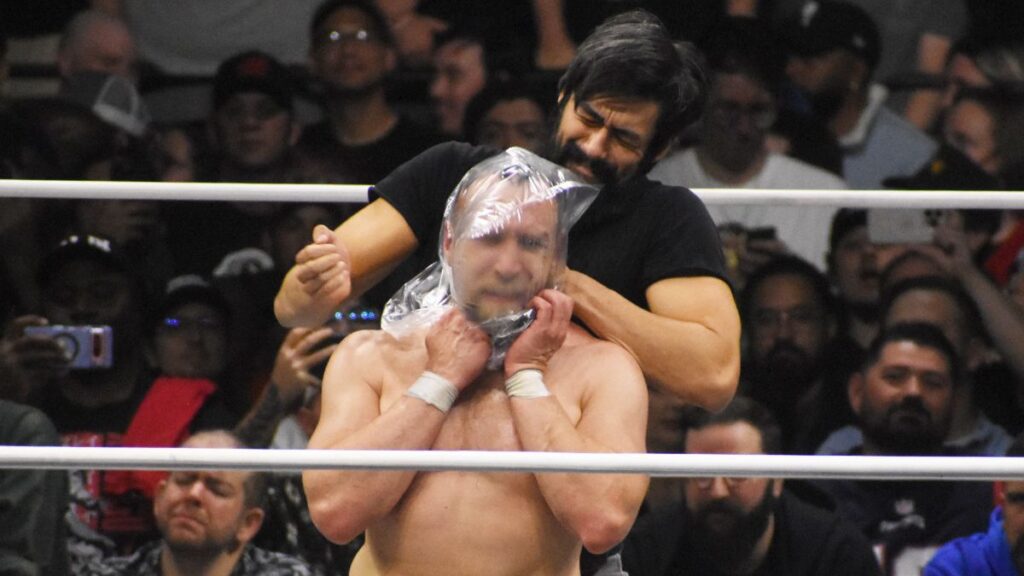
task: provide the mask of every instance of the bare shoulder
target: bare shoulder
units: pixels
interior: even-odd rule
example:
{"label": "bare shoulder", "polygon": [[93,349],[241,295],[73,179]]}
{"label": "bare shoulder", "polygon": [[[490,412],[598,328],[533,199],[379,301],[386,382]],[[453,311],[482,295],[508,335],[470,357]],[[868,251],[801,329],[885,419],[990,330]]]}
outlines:
{"label": "bare shoulder", "polygon": [[599,382],[613,380],[622,384],[631,382],[644,386],[644,381],[642,372],[636,359],[623,347],[613,342],[597,338],[577,326],[572,326],[565,343],[553,360],[558,362],[560,368],[569,370],[578,377],[586,376],[588,380]]}
{"label": "bare shoulder", "polygon": [[389,374],[422,354],[422,338],[418,338],[413,335],[397,338],[382,330],[364,330],[351,333],[341,342],[331,357],[326,376],[338,375],[357,376],[370,383],[382,381]]}

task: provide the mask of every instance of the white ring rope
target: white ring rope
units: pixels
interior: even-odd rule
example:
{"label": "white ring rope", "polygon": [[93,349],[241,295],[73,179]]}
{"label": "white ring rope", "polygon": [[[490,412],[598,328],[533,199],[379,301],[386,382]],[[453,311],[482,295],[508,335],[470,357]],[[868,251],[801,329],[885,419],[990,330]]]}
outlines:
{"label": "white ring rope", "polygon": [[1024,478],[1024,458],[994,457],[908,457],[681,454],[592,453],[376,450],[296,450],[161,448],[113,448],[0,446],[0,468],[47,469],[138,469],[161,470],[236,469],[283,472],[312,469],[394,470],[516,472],[630,473],[661,477],[685,477],[714,476],[836,479],[993,481]]}
{"label": "white ring rope", "polygon": [[0,180],[0,197],[46,198],[55,199],[62,198],[120,200],[137,199],[141,200],[242,201],[267,202],[337,202],[366,203],[368,199],[368,185],[310,184],[195,183],[32,180]]}
{"label": "white ring rope", "polygon": [[[341,202],[366,203],[368,185],[199,183],[16,180],[0,180],[0,197],[110,199],[262,201],[313,202]],[[695,193],[707,204],[722,205],[825,206],[909,208],[957,208],[1024,209],[1024,193],[1013,191],[818,190],[732,189],[694,189]]]}

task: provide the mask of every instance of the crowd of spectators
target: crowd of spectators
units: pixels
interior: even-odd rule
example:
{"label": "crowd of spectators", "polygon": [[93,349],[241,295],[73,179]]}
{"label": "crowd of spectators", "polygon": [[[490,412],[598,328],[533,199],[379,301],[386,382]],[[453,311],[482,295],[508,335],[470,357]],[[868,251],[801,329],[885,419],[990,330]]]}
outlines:
{"label": "crowd of spectators", "polygon": [[[0,16],[0,178],[118,181],[374,184],[420,152],[447,140],[548,152],[560,72],[590,28],[606,15],[635,6],[647,7],[702,53],[710,85],[702,119],[653,168],[650,178],[692,188],[1024,190],[1024,40],[1013,27],[1015,4],[964,0],[733,0],[714,2],[525,0],[469,3],[441,0],[338,0],[290,2],[287,11],[259,0],[167,3],[149,0],[93,0]],[[196,446],[304,448],[318,420],[321,370],[337,342],[351,331],[376,327],[390,287],[374,289],[324,327],[284,330],[274,318],[273,295],[317,224],[335,227],[359,206],[345,204],[0,199],[0,444],[87,446]],[[818,207],[710,205],[744,326],[740,396],[719,415],[688,409],[651,382],[648,451],[671,452],[999,456],[1020,453],[1024,426],[1024,219],[1018,211],[944,210],[921,215],[932,228],[924,240],[895,239],[885,211]],[[918,574],[939,547],[960,537],[925,573],[958,574],[985,531],[1012,554],[1016,573],[1024,573],[1021,483],[799,482],[720,478],[656,481],[622,558],[630,574],[668,574],[687,569],[703,574]],[[341,545],[325,541],[312,525],[298,475],[186,474],[77,470],[70,473],[1,470],[0,517],[8,528],[0,538],[0,571],[17,574],[158,573],[159,549],[180,574],[221,563],[248,565],[242,573],[345,573],[360,540]],[[46,34],[57,37],[44,71],[57,81],[50,94],[18,94],[18,83],[40,70],[14,61]],[[223,520],[211,542],[177,542],[173,505]],[[95,353],[70,366],[67,345],[45,334],[45,326],[110,326],[104,335],[79,336]]]}

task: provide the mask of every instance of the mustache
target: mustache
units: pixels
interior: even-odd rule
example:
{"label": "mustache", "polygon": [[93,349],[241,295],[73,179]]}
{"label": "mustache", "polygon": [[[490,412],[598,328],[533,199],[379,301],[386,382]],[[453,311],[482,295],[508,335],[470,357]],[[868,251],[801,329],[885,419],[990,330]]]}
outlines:
{"label": "mustache", "polygon": [[697,511],[696,518],[698,525],[705,526],[708,518],[713,514],[718,514],[729,517],[735,520],[743,518],[745,515],[744,511],[737,505],[727,501],[721,500],[715,500],[708,503]]}
{"label": "mustache", "polygon": [[907,397],[898,404],[892,407],[887,411],[887,415],[890,419],[895,417],[901,413],[907,413],[916,415],[924,418],[927,422],[931,422],[932,418],[931,414],[926,408],[922,400],[917,397]]}
{"label": "mustache", "polygon": [[615,169],[606,161],[589,157],[575,142],[569,141],[564,144],[558,163],[564,165],[571,162],[587,166],[592,173],[602,182],[606,184],[613,184],[616,179]]}

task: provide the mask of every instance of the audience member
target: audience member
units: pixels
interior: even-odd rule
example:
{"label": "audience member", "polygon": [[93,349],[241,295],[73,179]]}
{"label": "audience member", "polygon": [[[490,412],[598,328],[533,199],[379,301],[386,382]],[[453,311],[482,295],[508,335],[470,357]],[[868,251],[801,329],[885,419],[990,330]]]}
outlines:
{"label": "audience member", "polygon": [[944,126],[944,137],[948,143],[962,152],[976,164],[993,176],[1001,176],[1003,169],[1024,163],[1024,145],[1020,138],[1020,133],[1024,128],[1024,93],[1015,96],[1005,95],[995,92],[964,91],[958,96],[947,113]]}
{"label": "audience member", "polygon": [[310,27],[310,66],[322,89],[326,116],[322,122],[305,128],[300,147],[308,154],[340,165],[339,169],[350,175],[358,183],[376,183],[398,166],[439,141],[439,137],[395,109],[386,98],[385,83],[397,66],[397,57],[393,38],[384,17],[371,0],[325,0],[316,11]]}
{"label": "audience member", "polygon": [[[14,468],[0,470],[0,520],[4,527],[0,539],[0,573],[16,576],[42,575],[57,576],[67,574],[66,528],[64,522],[68,499],[67,476],[63,472]],[[32,446],[60,446],[60,440],[49,419],[41,412],[29,406],[0,398],[0,441],[3,445]]]}
{"label": "audience member", "polygon": [[879,255],[884,247],[872,242],[868,234],[866,210],[845,208],[839,210],[833,218],[829,240],[829,251],[827,255],[828,273],[842,313],[839,337],[858,349],[865,350],[878,332],[878,312],[880,289],[879,280],[880,272]]}
{"label": "audience member", "polygon": [[746,338],[746,350],[741,385],[748,395],[768,406],[778,417],[782,426],[784,450],[793,453],[810,453],[829,432],[851,420],[848,409],[841,399],[841,387],[853,367],[834,342],[837,330],[836,309],[827,279],[810,264],[795,257],[784,256],[771,261],[754,273],[742,295],[741,308]]}
{"label": "audience member", "polygon": [[[6,335],[4,346],[11,350],[17,376],[27,383],[30,398],[54,423],[65,446],[173,446],[189,430],[223,425],[202,401],[212,391],[211,386],[181,384],[174,379],[155,380],[146,360],[144,343],[147,293],[142,278],[109,240],[73,234],[42,259],[39,270],[43,315],[16,317]],[[152,526],[145,492],[150,485],[145,474],[72,469],[70,479],[72,535],[76,541],[109,550],[131,550],[149,535]],[[61,339],[31,333],[31,326],[108,326],[109,337],[99,341],[90,335],[94,353],[74,356],[88,362],[72,365]]]}
{"label": "audience member", "polygon": [[[199,276],[180,276],[169,281],[162,298],[149,317],[149,344],[147,351],[152,365],[159,374],[152,387],[170,387],[177,393],[187,388],[198,388],[209,391],[203,400],[192,399],[189,409],[202,413],[205,427],[230,425],[237,419],[228,409],[226,401],[236,395],[226,370],[235,350],[231,340],[232,315],[227,302],[217,289]],[[157,394],[152,388],[149,394]]]}
{"label": "audience member", "polygon": [[878,28],[869,15],[856,6],[835,0],[815,0],[805,4],[800,16],[791,26],[791,51],[787,71],[790,80],[805,93],[813,112],[826,123],[838,139],[843,152],[843,177],[852,189],[878,189],[885,177],[911,174],[919,169],[935,151],[936,145],[927,135],[893,111],[883,106],[887,95],[885,88],[871,81],[881,53]]}
{"label": "audience member", "polygon": [[[753,20],[737,19],[721,24],[705,47],[710,73],[710,87],[697,145],[662,158],[651,172],[651,178],[676,186],[704,187],[837,189],[847,187],[839,177],[795,159],[768,151],[765,138],[776,116],[778,92],[782,74],[780,55],[765,32]],[[835,208],[807,206],[709,206],[712,217],[720,226],[737,223],[748,229],[768,226],[776,229],[778,236],[776,243],[752,240],[741,244],[738,254],[738,272],[733,279],[740,279],[778,253],[790,250],[823,269],[828,229]]]}
{"label": "audience member", "polygon": [[[893,86],[894,93],[886,102],[887,106],[923,130],[929,130],[942,104],[942,95],[930,86],[915,90],[916,84],[941,77],[952,47],[966,31],[968,26],[967,2],[960,0],[916,0],[912,2],[881,2],[873,0],[848,0],[853,4],[863,9],[878,25],[882,49],[875,75],[883,84]],[[784,0],[776,5],[775,12],[790,16],[794,16],[807,9],[805,0]]]}
{"label": "audience member", "polygon": [[[1009,480],[996,483],[996,497],[998,505],[991,513],[988,530],[953,540],[939,549],[924,569],[923,576],[1018,576],[1024,573],[1024,480]],[[1024,457],[1024,436],[1018,436],[1005,455],[1013,457]]]}
{"label": "audience member", "polygon": [[[867,576],[881,572],[866,537],[834,513],[804,502],[783,488],[783,480],[775,478],[711,477],[684,479],[685,502],[654,510],[639,520],[626,539],[623,557],[625,571],[632,576],[667,576],[680,574],[721,575],[776,574],[790,576],[833,575]],[[738,454],[780,454],[783,450],[781,429],[772,414],[756,401],[739,396],[718,414],[692,411],[685,424],[684,453]]]}
{"label": "audience member", "polygon": [[[305,182],[307,164],[302,161],[296,147],[300,129],[294,111],[294,76],[280,63],[261,51],[248,51],[235,55],[222,63],[215,78],[209,127],[211,149],[206,167],[200,163],[199,179],[206,181],[275,183]],[[223,257],[231,252],[260,244],[266,220],[277,208],[276,204],[265,202],[207,202],[176,203],[166,206],[165,214],[176,273],[209,276]]]}
{"label": "audience member", "polygon": [[[961,287],[947,279],[935,276],[935,269],[924,268],[918,273],[909,274],[902,280],[885,289],[885,298],[881,308],[881,320],[884,327],[906,322],[925,323],[939,328],[954,348],[964,365],[963,379],[955,383],[951,421],[945,441],[948,448],[964,454],[998,456],[1004,453],[1011,440],[1005,429],[993,423],[981,409],[982,405],[995,414],[1006,414],[1015,396],[1014,383],[1000,367],[986,365],[983,326],[977,306]],[[847,427],[835,431],[819,448],[817,452],[825,454],[845,453],[859,445],[862,439],[855,428]],[[889,264],[882,277],[894,276],[896,267],[939,266],[935,261],[917,252],[910,252]]]}
{"label": "audience member", "polygon": [[247,51],[231,56],[219,66],[213,84],[213,94],[209,126],[215,160],[200,180],[219,182],[285,182],[292,178],[291,165],[295,162],[293,148],[298,140],[300,129],[294,110],[295,77],[279,62],[261,51]]}
{"label": "audience member", "polygon": [[[265,515],[267,480],[264,473],[247,471],[175,471],[159,485],[152,507],[160,538],[147,544],[128,556],[97,558],[74,556],[76,572],[100,576],[180,576],[203,575],[261,576],[302,576],[312,574],[310,567],[298,558],[257,548],[251,542],[260,529]],[[243,444],[228,431],[212,430],[195,434],[182,445],[187,448],[243,448]]]}
{"label": "audience member", "polygon": [[943,100],[943,108],[948,109],[963,91],[992,91],[1004,93],[1017,93],[1024,84],[1024,43],[977,37],[968,37],[954,46],[946,70],[946,89]]}
{"label": "audience member", "polygon": [[129,28],[123,20],[104,11],[95,9],[81,11],[69,21],[60,40],[56,62],[60,76],[66,80],[77,73],[86,71],[97,72],[119,76],[127,79],[134,83],[137,79],[138,69],[136,42]]}
{"label": "audience member", "polygon": [[[10,468],[0,470],[0,522],[5,527],[0,535],[0,573],[16,576],[61,576],[67,573],[66,529],[64,522],[68,499],[67,475],[61,471]],[[42,412],[23,403],[28,391],[18,385],[18,379],[14,374],[7,342],[0,342],[0,444],[24,446],[60,446],[60,439],[52,423]]]}
{"label": "audience member", "polygon": [[430,92],[439,129],[446,136],[461,138],[464,134],[464,117],[468,104],[484,87],[489,78],[488,70],[487,53],[484,41],[478,37],[451,30],[440,38],[434,54],[434,74],[430,86]]}
{"label": "audience member", "polygon": [[[926,324],[894,324],[886,328],[873,342],[861,370],[852,376],[849,383],[849,398],[863,434],[863,444],[848,453],[875,456],[934,455],[953,454],[944,449],[943,442],[949,435],[955,389],[961,385],[963,365],[953,346],[936,327]],[[992,498],[991,484],[978,482],[833,480],[819,483],[836,500],[840,514],[860,528],[876,548],[885,573],[895,576],[917,575],[939,546],[953,538],[967,535],[984,528]]]}
{"label": "audience member", "polygon": [[469,102],[465,112],[464,133],[467,141],[473,144],[494,147],[502,150],[514,146],[521,147],[537,154],[544,154],[550,143],[550,123],[545,112],[551,107],[539,98],[533,91],[520,81],[491,82]]}

